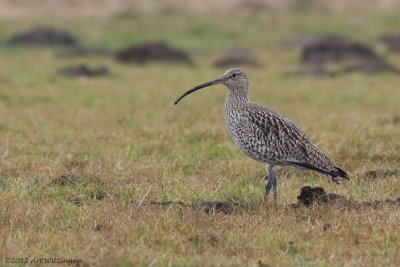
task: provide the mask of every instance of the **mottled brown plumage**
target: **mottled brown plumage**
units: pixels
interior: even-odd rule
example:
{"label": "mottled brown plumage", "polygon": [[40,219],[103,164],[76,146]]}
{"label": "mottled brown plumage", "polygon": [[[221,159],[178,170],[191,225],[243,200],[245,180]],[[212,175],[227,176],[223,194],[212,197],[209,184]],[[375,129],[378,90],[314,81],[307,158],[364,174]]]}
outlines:
{"label": "mottled brown plumage", "polygon": [[277,205],[276,177],[272,169],[276,165],[291,165],[313,170],[322,173],[331,177],[334,182],[339,183],[338,176],[348,180],[348,175],[342,170],[334,165],[332,161],[320,151],[296,125],[286,117],[278,113],[257,104],[251,102],[248,95],[248,80],[246,74],[240,69],[234,68],[229,70],[219,79],[199,85],[183,94],[175,103],[176,104],[184,97],[193,92],[205,87],[217,84],[224,84],[229,88],[225,103],[225,121],[227,129],[235,144],[249,156],[258,161],[266,163],[267,167],[267,176],[268,182],[266,186],[265,198],[266,200],[272,187],[274,195],[274,204]]}

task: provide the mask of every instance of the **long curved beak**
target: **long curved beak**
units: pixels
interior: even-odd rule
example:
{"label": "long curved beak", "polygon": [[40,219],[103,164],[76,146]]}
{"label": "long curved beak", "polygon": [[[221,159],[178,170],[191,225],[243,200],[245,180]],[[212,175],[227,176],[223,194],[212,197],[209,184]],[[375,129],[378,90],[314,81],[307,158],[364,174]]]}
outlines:
{"label": "long curved beak", "polygon": [[194,92],[203,88],[218,84],[220,84],[224,82],[224,78],[220,78],[215,80],[201,84],[187,91],[178,98],[174,103],[176,106],[179,103],[181,99],[182,99],[186,96]]}

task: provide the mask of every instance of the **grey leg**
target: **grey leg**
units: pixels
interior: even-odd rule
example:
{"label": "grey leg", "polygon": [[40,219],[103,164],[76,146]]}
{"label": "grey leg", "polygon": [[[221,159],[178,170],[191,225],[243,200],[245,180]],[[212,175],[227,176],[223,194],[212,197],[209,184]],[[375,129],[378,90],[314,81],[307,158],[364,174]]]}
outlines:
{"label": "grey leg", "polygon": [[267,168],[267,176],[268,180],[265,191],[264,200],[265,201],[267,201],[271,188],[273,189],[273,194],[274,206],[277,207],[277,198],[276,177],[274,172],[273,171],[273,165],[269,165],[268,163]]}

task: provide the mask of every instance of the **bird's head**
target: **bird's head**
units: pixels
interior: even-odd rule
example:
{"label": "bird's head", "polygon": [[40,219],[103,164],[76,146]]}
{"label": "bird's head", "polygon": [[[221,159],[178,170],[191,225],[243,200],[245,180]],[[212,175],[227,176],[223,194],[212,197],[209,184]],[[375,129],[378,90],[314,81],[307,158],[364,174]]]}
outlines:
{"label": "bird's head", "polygon": [[234,90],[238,88],[247,88],[248,84],[248,80],[246,75],[243,70],[242,70],[238,68],[232,68],[228,70],[221,76],[221,77],[215,80],[204,83],[197,86],[187,91],[183,94],[175,101],[175,105],[179,103],[179,101],[185,97],[186,96],[194,92],[203,88],[218,84],[222,84],[226,85],[229,89],[230,90]]}
{"label": "bird's head", "polygon": [[242,69],[238,68],[232,68],[228,70],[227,70],[221,78],[223,80],[222,84],[226,85],[229,89],[233,89],[238,86],[242,87],[243,86],[248,86],[248,81],[247,77],[245,73]]}

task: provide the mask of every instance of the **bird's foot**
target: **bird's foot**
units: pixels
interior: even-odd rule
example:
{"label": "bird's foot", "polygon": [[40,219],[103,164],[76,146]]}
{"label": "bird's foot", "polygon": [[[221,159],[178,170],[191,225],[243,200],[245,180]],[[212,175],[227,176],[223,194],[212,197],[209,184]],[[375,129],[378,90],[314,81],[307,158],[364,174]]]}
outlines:
{"label": "bird's foot", "polygon": [[[264,206],[268,206],[269,201],[268,200],[268,194],[265,194],[262,201],[262,205]],[[273,203],[274,201],[274,208],[277,208],[278,204],[277,205],[277,200],[274,196]]]}
{"label": "bird's foot", "polygon": [[331,177],[332,181],[339,185],[340,183],[340,179],[337,177]]}

